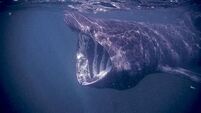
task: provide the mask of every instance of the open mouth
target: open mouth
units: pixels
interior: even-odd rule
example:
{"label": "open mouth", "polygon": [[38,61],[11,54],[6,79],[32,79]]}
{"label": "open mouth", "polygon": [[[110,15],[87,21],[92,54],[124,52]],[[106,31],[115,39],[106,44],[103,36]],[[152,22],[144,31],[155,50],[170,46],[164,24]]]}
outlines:
{"label": "open mouth", "polygon": [[97,82],[107,76],[109,72],[111,72],[113,65],[112,67],[112,63],[108,53],[104,48],[104,47],[99,44],[99,43],[95,41],[90,37],[84,34],[80,34],[78,41],[78,45],[76,57],[77,62],[76,63],[76,73],[78,82],[83,85],[89,85]]}

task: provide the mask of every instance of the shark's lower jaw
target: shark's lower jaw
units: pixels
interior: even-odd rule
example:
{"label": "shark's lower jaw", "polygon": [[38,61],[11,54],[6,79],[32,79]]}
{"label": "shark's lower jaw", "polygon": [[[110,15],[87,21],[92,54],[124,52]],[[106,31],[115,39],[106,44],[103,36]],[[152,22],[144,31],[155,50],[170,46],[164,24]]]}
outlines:
{"label": "shark's lower jaw", "polygon": [[112,63],[108,53],[106,53],[108,52],[104,49],[105,48],[95,41],[90,37],[86,35],[82,34],[80,34],[78,41],[78,45],[76,57],[77,62],[76,63],[76,73],[78,82],[83,85],[88,85],[93,84],[99,81],[108,75],[111,71],[113,66],[112,67]]}

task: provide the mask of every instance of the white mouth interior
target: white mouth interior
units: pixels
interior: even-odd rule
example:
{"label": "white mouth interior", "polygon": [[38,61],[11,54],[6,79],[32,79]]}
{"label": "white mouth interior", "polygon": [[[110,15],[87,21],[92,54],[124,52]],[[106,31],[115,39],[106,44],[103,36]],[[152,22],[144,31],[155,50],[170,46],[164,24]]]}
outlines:
{"label": "white mouth interior", "polygon": [[108,54],[106,50],[98,43],[91,38],[87,36],[82,34],[83,35],[80,35],[78,42],[78,48],[76,56],[77,58],[76,57],[77,62],[76,63],[77,72],[76,73],[78,82],[83,85],[87,85],[92,84],[100,80],[106,76],[112,69],[112,63]]}

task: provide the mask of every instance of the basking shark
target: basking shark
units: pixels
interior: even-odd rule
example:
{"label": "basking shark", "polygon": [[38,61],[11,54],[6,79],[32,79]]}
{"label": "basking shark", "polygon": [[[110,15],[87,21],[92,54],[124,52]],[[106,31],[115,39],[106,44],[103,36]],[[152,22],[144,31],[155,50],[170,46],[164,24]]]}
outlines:
{"label": "basking shark", "polygon": [[99,19],[85,16],[83,14],[76,12],[65,12],[65,19],[64,19],[68,26],[79,33],[79,37],[77,45],[76,62],[76,73],[78,82],[82,85],[87,85],[99,87],[110,87],[123,89],[128,88],[135,85],[147,75],[151,73],[162,72],[174,74],[189,79],[196,82],[201,82],[200,75],[188,69],[188,66],[199,65],[200,59],[201,41],[200,34],[191,25],[191,29],[188,25],[182,24],[178,25],[160,24],[153,24],[141,22],[132,21],[110,20]]}

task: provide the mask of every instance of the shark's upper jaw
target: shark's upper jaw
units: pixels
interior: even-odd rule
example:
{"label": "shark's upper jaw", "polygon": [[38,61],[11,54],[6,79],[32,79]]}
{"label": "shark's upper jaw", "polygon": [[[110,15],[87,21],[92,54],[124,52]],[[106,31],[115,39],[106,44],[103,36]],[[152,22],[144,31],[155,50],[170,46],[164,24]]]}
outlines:
{"label": "shark's upper jaw", "polygon": [[76,62],[77,74],[76,72],[78,82],[83,85],[89,85],[97,82],[102,79],[110,73],[112,69],[112,63],[108,53],[107,52],[104,48],[104,47],[99,44],[90,37],[86,35],[82,34],[81,34],[78,41],[78,46],[77,53],[76,57],[77,63]]}

